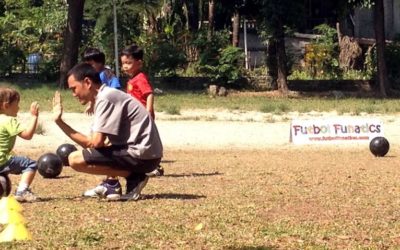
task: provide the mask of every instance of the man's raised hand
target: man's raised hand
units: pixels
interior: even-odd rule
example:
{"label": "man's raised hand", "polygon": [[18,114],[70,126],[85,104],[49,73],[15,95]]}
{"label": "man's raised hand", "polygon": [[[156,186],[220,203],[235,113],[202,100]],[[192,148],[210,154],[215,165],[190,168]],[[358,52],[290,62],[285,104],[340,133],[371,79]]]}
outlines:
{"label": "man's raised hand", "polygon": [[53,118],[56,122],[61,120],[62,118],[63,108],[62,104],[62,100],[61,95],[59,91],[56,91],[52,101],[53,105]]}

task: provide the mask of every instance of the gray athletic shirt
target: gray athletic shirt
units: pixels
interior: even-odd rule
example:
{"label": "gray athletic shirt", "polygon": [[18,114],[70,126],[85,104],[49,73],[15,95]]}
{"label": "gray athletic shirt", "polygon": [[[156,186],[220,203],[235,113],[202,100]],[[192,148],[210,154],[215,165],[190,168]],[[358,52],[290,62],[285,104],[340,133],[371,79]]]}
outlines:
{"label": "gray athletic shirt", "polygon": [[106,134],[113,145],[128,145],[128,153],[136,158],[143,159],[155,159],[163,157],[163,146],[156,126],[149,113],[141,103],[131,96],[122,91],[118,90],[102,85],[99,90],[94,109],[94,121],[92,127],[93,132],[100,132]]}

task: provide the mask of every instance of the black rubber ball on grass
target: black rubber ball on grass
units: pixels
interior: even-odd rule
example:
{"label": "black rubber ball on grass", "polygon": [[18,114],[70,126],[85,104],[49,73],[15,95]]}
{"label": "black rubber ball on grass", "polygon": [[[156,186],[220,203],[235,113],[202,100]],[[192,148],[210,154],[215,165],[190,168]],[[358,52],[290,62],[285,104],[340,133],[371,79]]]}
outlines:
{"label": "black rubber ball on grass", "polygon": [[0,197],[5,197],[9,195],[11,191],[11,181],[8,176],[9,175],[0,175]]}
{"label": "black rubber ball on grass", "polygon": [[45,178],[56,178],[62,171],[62,162],[61,160],[56,154],[52,153],[46,153],[41,156],[40,157],[37,162],[38,166],[38,171],[40,175],[41,175]]}
{"label": "black rubber ball on grass", "polygon": [[65,166],[69,166],[68,156],[73,152],[78,150],[77,149],[74,145],[67,143],[64,144],[62,144],[57,148],[56,153],[61,160],[64,167]]}
{"label": "black rubber ball on grass", "polygon": [[390,145],[388,141],[385,137],[376,137],[371,140],[369,147],[372,154],[377,157],[381,157],[385,156],[388,152],[390,147]]}

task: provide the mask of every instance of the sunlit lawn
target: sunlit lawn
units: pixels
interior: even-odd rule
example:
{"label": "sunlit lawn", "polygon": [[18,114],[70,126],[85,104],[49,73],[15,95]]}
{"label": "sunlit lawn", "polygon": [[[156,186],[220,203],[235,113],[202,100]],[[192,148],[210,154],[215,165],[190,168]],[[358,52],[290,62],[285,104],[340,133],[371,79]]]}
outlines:
{"label": "sunlit lawn", "polygon": [[[319,112],[336,110],[339,114],[344,113],[349,113],[357,115],[363,112],[368,113],[396,113],[400,111],[400,99],[354,98],[345,98],[339,99],[323,97],[284,98],[280,97],[269,97],[261,95],[243,95],[237,94],[224,97],[211,98],[206,92],[177,91],[172,91],[164,90],[164,94],[156,96],[155,103],[155,108],[157,112],[163,112],[179,114],[179,110],[196,109],[219,109],[257,111],[268,113],[281,113],[293,111],[304,112],[316,111]],[[27,111],[32,101],[38,101],[42,111],[47,111],[51,110],[51,102],[54,91],[58,89],[56,84],[43,84],[27,85],[21,84],[17,85],[8,83],[0,83],[2,86],[7,84],[16,88],[21,92],[22,100],[20,105],[22,111]],[[65,105],[65,112],[81,112],[85,109],[72,97],[70,90],[61,90]]]}
{"label": "sunlit lawn", "polygon": [[[27,227],[34,237],[31,242],[19,242],[11,244],[0,244],[0,249],[387,249],[400,247],[399,198],[400,189],[398,165],[399,151],[394,149],[385,158],[374,158],[367,148],[354,149],[287,148],[264,150],[166,150],[163,165],[167,171],[164,177],[151,179],[143,191],[144,199],[137,202],[110,202],[81,198],[82,191],[97,184],[101,178],[78,173],[67,167],[58,179],[45,179],[38,175],[32,188],[44,201],[24,205],[23,215],[27,222]],[[19,177],[12,176],[14,186]],[[34,158],[38,156],[29,154]]]}

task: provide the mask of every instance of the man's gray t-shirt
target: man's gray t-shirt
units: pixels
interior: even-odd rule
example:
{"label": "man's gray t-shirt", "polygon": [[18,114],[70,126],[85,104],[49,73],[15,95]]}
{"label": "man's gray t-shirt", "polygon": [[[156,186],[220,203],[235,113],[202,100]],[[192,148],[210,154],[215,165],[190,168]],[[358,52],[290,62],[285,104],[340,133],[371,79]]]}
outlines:
{"label": "man's gray t-shirt", "polygon": [[122,91],[118,90],[102,85],[98,93],[94,110],[94,121],[92,127],[93,132],[100,132],[106,134],[113,145],[128,145],[128,153],[136,158],[143,159],[155,159],[163,157],[163,148],[159,134],[156,125],[148,112],[141,103],[134,98]]}

